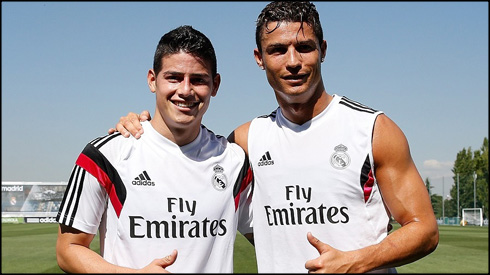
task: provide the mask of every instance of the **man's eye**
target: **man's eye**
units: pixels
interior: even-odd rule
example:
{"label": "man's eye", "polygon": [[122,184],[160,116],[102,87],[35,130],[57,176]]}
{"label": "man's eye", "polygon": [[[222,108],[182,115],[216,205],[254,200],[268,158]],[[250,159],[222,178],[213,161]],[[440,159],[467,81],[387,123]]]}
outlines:
{"label": "man's eye", "polygon": [[171,82],[175,82],[180,81],[180,77],[171,75],[170,75],[166,77],[166,80]]}
{"label": "man's eye", "polygon": [[194,78],[196,79],[192,79],[192,82],[195,84],[206,84],[206,80],[202,78]]}
{"label": "man's eye", "polygon": [[284,54],[288,51],[287,50],[286,48],[276,47],[278,48],[273,48],[269,50],[269,53],[272,54]]}
{"label": "man's eye", "polygon": [[310,52],[314,50],[314,48],[309,45],[301,45],[297,47],[297,51],[303,53],[305,53]]}

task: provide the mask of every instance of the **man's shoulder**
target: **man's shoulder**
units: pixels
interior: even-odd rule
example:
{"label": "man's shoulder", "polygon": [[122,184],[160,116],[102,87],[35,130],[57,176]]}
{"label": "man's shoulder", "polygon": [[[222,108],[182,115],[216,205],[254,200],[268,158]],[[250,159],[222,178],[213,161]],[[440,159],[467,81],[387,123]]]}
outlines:
{"label": "man's shoulder", "polygon": [[383,111],[376,109],[373,108],[369,106],[358,101],[353,100],[345,96],[343,96],[338,99],[337,103],[338,105],[344,107],[338,109],[352,114],[367,115],[374,115],[376,116],[382,113],[383,113]]}
{"label": "man's shoulder", "polygon": [[84,154],[91,153],[89,154],[102,156],[109,160],[120,159],[120,157],[128,152],[135,140],[136,139],[132,137],[126,138],[118,132],[116,132],[111,134],[100,136],[88,142],[83,151]]}
{"label": "man's shoulder", "polygon": [[232,142],[230,142],[225,136],[215,134],[214,132],[208,129],[204,126],[202,126],[203,135],[200,141],[200,155],[206,156],[213,155],[217,156],[222,154],[228,151],[243,157],[243,149],[239,146]]}
{"label": "man's shoulder", "polygon": [[278,108],[274,110],[270,113],[265,115],[261,115],[255,118],[254,120],[261,119],[275,119],[277,115],[278,109],[280,108]]}
{"label": "man's shoulder", "polygon": [[99,149],[104,148],[108,148],[121,146],[121,145],[132,142],[134,139],[133,137],[125,138],[120,132],[116,132],[114,133],[101,136],[100,136],[91,140],[88,144],[90,144]]}

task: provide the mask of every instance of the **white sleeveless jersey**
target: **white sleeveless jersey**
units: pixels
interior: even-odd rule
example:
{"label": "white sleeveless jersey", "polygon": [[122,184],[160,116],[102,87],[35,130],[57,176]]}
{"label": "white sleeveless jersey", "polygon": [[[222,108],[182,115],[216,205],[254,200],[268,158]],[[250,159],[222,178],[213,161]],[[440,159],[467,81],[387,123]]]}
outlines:
{"label": "white sleeveless jersey", "polygon": [[[100,253],[108,262],[121,266],[140,269],[155,259],[169,255],[174,248],[178,250],[177,261],[166,269],[172,272],[187,273],[206,273],[233,272],[233,248],[239,219],[241,212],[239,205],[246,203],[252,177],[248,160],[239,145],[228,143],[225,137],[217,136],[202,126],[198,138],[190,144],[180,147],[162,136],[154,130],[149,122],[143,122],[145,134],[138,140],[124,137],[117,133],[96,139],[89,143],[80,155],[72,172],[57,218],[57,222],[91,234],[100,233]],[[242,213],[247,226],[248,213]],[[239,229],[246,233],[252,231],[245,227]]]}
{"label": "white sleeveless jersey", "polygon": [[334,95],[333,100],[324,111],[303,125],[293,124],[284,117],[279,108],[270,115],[256,118],[252,122],[249,130],[248,143],[249,157],[254,173],[254,191],[252,199],[254,237],[259,273],[304,273],[306,261],[318,258],[319,252],[307,241],[307,232],[310,232],[321,241],[337,249],[344,251],[354,250],[378,243],[387,236],[387,227],[390,216],[385,207],[373,173],[372,136],[376,117],[382,112],[374,110],[344,97]]}

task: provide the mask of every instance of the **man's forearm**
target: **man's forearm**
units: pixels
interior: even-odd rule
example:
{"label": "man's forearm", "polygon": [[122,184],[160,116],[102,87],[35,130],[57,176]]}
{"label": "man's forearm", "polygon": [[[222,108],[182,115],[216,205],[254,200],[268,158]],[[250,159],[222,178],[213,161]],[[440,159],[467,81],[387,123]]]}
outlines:
{"label": "man's forearm", "polygon": [[88,248],[81,245],[73,244],[69,244],[62,252],[58,252],[57,258],[60,268],[64,271],[68,273],[126,273],[135,272],[134,269],[127,268],[111,264],[104,259],[98,254],[94,251]]}
{"label": "man's forearm", "polygon": [[411,222],[388,235],[383,241],[378,244],[367,247],[357,251],[358,254],[354,258],[359,261],[358,266],[362,267],[359,272],[362,273],[382,268],[398,267],[415,261],[431,253],[437,247],[438,233],[437,226],[434,231],[434,226],[420,222]]}

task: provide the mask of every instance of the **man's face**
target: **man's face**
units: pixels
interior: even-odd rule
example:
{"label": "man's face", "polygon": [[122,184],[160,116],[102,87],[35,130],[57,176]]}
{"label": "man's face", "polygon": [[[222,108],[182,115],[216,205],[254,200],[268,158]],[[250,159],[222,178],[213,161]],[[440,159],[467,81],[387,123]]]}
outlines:
{"label": "man's face", "polygon": [[148,74],[148,82],[151,91],[156,93],[156,101],[157,107],[155,117],[160,116],[169,128],[184,128],[190,125],[200,125],[204,114],[209,106],[210,98],[216,95],[220,81],[219,74],[213,79],[209,62],[205,62],[199,58],[187,53],[179,52],[179,53],[170,55],[163,57],[162,68],[157,76],[152,69]]}
{"label": "man's face", "polygon": [[[289,103],[299,103],[309,99],[315,91],[321,81],[321,61],[326,52],[326,43],[323,41],[318,42],[312,28],[303,22],[303,30],[300,22],[281,22],[281,25],[271,33],[267,33],[264,29],[261,43],[262,48],[262,52],[255,51],[254,54],[258,65],[266,71],[267,79],[274,90],[278,100],[284,100]],[[267,27],[270,29],[276,28],[277,22],[270,22]]]}

